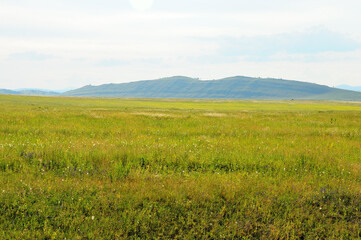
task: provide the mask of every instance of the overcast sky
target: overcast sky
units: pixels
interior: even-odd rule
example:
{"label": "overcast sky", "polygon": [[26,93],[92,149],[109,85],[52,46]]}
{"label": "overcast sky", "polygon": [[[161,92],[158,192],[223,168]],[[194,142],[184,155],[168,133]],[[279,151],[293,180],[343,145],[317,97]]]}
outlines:
{"label": "overcast sky", "polygon": [[62,89],[79,87],[89,84],[117,83],[153,79],[169,76],[182,75],[204,79],[216,79],[224,77],[239,75],[258,77],[272,77],[312,82],[332,86],[342,84],[361,85],[361,0],[355,0],[252,0],[67,0],[0,0],[0,88],[16,89],[22,88]]}

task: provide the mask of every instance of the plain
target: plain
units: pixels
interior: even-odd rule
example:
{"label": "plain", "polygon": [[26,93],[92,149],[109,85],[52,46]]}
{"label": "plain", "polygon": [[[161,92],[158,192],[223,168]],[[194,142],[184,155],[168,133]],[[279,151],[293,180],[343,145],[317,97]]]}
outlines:
{"label": "plain", "polygon": [[0,99],[0,239],[153,239],[161,238],[182,239],[237,239],[292,239],[361,238],[361,233],[361,103],[312,101],[250,101],[158,99],[83,98],[8,96],[2,95]]}

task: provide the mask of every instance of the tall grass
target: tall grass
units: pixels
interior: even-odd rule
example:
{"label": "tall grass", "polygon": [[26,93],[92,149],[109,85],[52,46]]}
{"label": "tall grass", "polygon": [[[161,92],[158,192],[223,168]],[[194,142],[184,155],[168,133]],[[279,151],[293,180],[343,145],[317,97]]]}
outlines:
{"label": "tall grass", "polygon": [[0,239],[76,239],[93,238],[98,239],[195,238],[224,239],[241,238],[292,239],[361,238],[361,177],[361,103],[282,101],[233,101],[69,98],[0,96]]}

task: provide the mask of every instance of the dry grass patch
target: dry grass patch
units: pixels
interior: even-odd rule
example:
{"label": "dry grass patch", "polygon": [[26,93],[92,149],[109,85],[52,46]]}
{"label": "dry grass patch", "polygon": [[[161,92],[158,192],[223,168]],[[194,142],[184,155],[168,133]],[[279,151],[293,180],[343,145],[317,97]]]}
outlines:
{"label": "dry grass patch", "polygon": [[153,112],[134,112],[131,114],[135,115],[144,116],[156,117],[167,118],[174,118],[179,117],[179,116],[172,114],[161,113]]}
{"label": "dry grass patch", "polygon": [[228,115],[224,113],[209,112],[211,113],[206,113],[202,114],[205,116],[212,117],[225,117]]}

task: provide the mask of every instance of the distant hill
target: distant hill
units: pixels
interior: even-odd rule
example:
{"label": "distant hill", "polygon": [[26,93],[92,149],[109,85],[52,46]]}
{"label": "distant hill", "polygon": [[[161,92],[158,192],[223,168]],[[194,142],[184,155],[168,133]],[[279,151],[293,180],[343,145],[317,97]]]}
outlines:
{"label": "distant hill", "polygon": [[361,92],[361,86],[357,86],[343,85],[339,85],[335,87],[338,88],[346,90],[357,91]]}
{"label": "distant hill", "polygon": [[131,97],[154,98],[199,98],[222,99],[272,99],[276,100],[289,99],[320,100],[361,101],[361,93],[359,92],[344,90],[316,84],[303,82],[269,78],[255,78],[240,76],[233,77],[216,80],[203,81],[196,79],[180,76],[165,78],[156,80],[142,81],[128,83],[112,84],[106,84],[98,86],[94,86],[88,85],[81,88],[66,92],[60,95],[67,96],[107,97]]}
{"label": "distant hill", "polygon": [[13,95],[24,95],[41,96],[56,96],[60,94],[58,92],[50,91],[39,90],[33,89],[15,90],[0,89],[0,94]]}
{"label": "distant hill", "polygon": [[259,99],[282,100],[286,99],[309,100],[327,100],[350,101],[361,101],[361,92],[332,88],[327,86],[304,82],[269,78],[256,78],[240,76],[226,78],[218,80],[212,80],[202,81],[197,79],[181,76],[176,76],[162,79],[115,84],[106,84],[98,86],[87,85],[81,88],[61,93],[53,91],[33,89],[28,89],[12,90],[0,89],[0,94],[25,95],[52,96],[68,96],[91,97],[128,97],[151,98],[196,98],[203,99],[207,98],[212,99]]}
{"label": "distant hill", "polygon": [[16,91],[4,89],[0,89],[0,94],[9,95],[17,95],[20,94]]}

